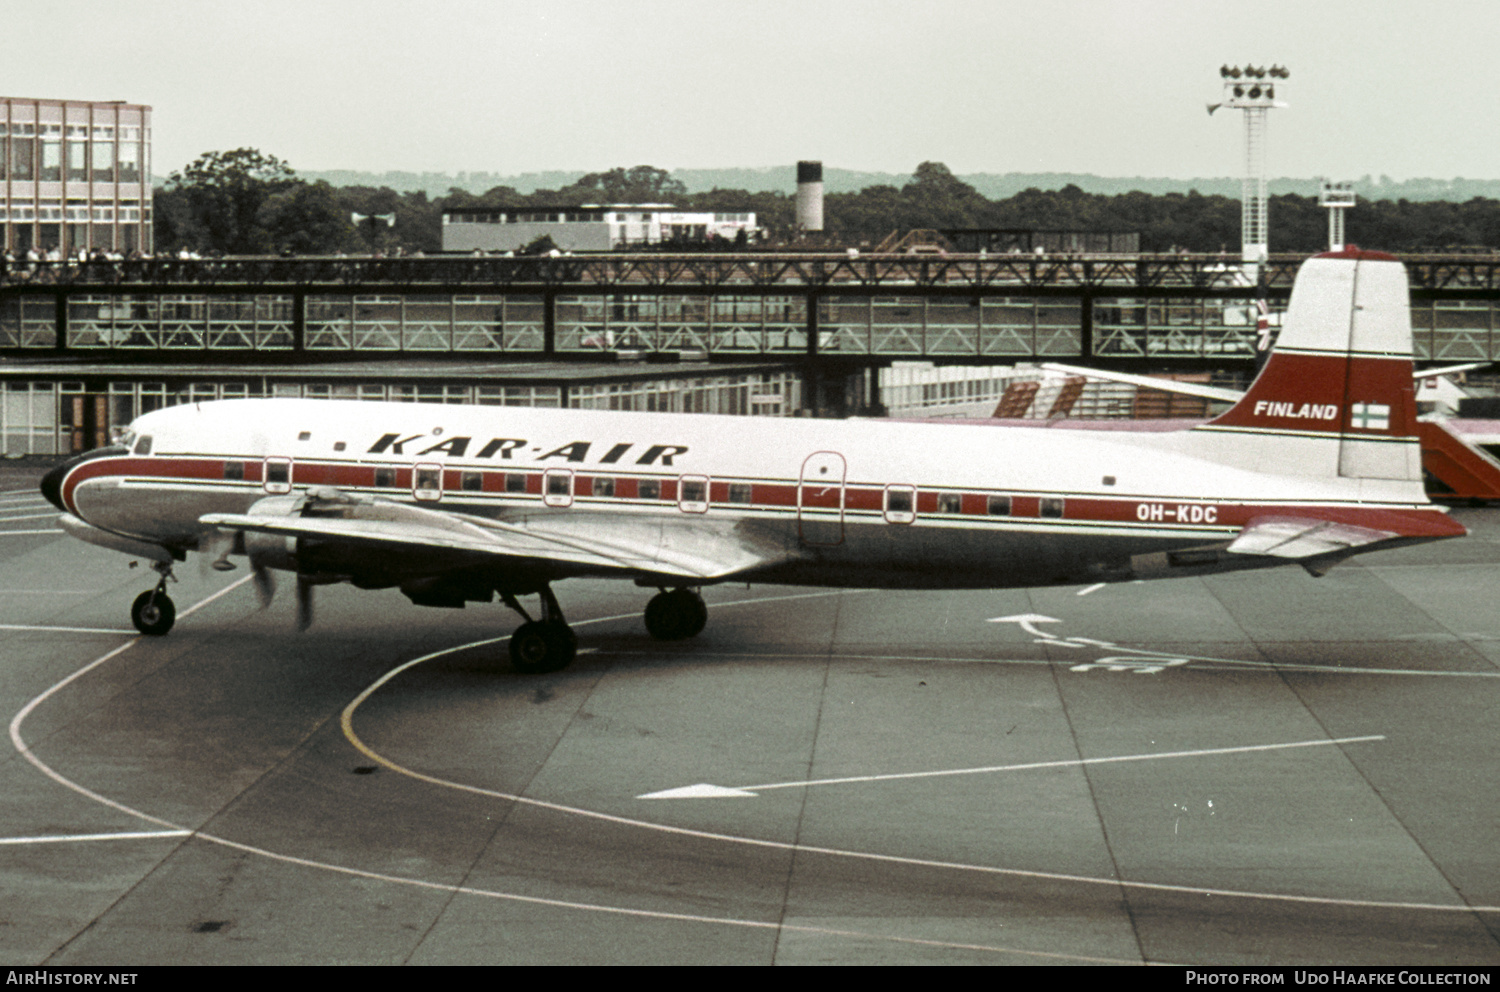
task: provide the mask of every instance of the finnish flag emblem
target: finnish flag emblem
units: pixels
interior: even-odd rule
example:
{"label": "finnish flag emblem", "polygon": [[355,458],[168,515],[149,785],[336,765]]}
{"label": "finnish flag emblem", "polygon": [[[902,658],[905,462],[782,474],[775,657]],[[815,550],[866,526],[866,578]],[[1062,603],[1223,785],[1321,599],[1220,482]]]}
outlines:
{"label": "finnish flag emblem", "polygon": [[1389,430],[1390,406],[1382,404],[1354,404],[1351,409],[1350,419],[1351,427],[1358,429],[1373,430]]}

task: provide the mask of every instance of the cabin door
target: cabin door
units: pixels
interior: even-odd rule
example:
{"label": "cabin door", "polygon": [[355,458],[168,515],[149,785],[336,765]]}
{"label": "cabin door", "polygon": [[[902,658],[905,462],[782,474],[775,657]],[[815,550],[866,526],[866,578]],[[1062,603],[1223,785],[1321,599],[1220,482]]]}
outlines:
{"label": "cabin door", "polygon": [[844,519],[846,464],[842,455],[834,452],[821,451],[811,455],[803,462],[798,487],[798,514],[799,538],[805,546],[831,546],[841,544],[844,539]]}

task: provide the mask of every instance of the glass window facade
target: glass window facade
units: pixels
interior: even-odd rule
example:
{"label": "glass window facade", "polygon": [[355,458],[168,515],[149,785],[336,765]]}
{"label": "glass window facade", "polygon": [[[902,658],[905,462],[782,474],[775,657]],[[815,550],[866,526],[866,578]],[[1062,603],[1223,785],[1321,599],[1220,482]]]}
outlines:
{"label": "glass window facade", "polygon": [[60,257],[98,251],[123,254],[152,251],[150,165],[151,107],[126,103],[0,98],[0,179],[9,180],[0,183],[0,250],[21,258],[32,252]]}

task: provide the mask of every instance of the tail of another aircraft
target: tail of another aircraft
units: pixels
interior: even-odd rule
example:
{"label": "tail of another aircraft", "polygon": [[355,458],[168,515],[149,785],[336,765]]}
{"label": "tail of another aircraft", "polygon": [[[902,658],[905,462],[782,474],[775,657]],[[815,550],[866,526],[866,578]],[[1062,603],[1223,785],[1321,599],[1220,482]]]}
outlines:
{"label": "tail of another aircraft", "polygon": [[1423,500],[1420,446],[1417,430],[1408,288],[1405,266],[1392,255],[1350,248],[1309,258],[1298,273],[1279,336],[1267,362],[1243,398],[1219,417],[1195,429],[1205,455],[1262,472],[1369,480],[1372,488],[1409,490],[1415,500]]}

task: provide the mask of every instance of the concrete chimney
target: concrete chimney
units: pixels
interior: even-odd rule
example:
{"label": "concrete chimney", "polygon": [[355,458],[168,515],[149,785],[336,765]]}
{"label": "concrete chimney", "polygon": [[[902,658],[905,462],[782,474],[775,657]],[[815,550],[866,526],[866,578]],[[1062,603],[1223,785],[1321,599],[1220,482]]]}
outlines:
{"label": "concrete chimney", "polygon": [[797,165],[797,189],[795,206],[797,227],[802,233],[823,231],[823,195],[822,164],[818,161],[799,161]]}

